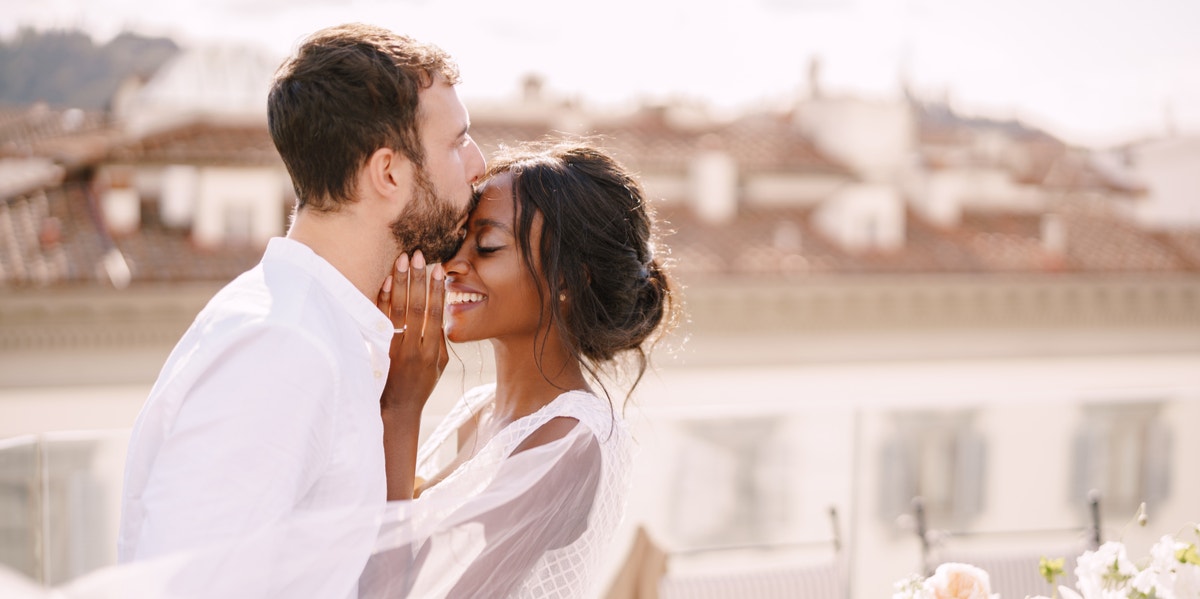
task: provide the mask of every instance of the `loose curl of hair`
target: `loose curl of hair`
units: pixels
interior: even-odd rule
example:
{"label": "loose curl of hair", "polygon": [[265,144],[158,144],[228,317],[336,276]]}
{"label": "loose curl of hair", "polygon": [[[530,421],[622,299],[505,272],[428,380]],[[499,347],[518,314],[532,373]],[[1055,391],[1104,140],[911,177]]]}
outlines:
{"label": "loose curl of hair", "polygon": [[335,211],[343,204],[354,201],[358,170],[375,151],[385,147],[398,151],[415,165],[419,178],[424,178],[424,155],[419,132],[419,91],[430,87],[439,76],[452,85],[459,82],[458,68],[449,55],[439,48],[378,27],[361,24],[347,24],[319,30],[302,43],[294,56],[283,63],[277,71],[268,96],[268,127],[274,143],[292,179],[299,206],[325,212]]}
{"label": "loose curl of hair", "polygon": [[[653,212],[639,183],[622,165],[596,146],[580,141],[527,143],[514,148],[503,148],[491,161],[485,179],[509,172],[516,209],[516,235],[523,261],[536,281],[539,270],[547,286],[538,288],[542,304],[549,293],[549,322],[539,324],[554,326],[570,352],[599,383],[599,373],[623,355],[632,355],[636,374],[625,397],[629,397],[648,367],[648,350],[675,323],[677,308],[672,283],[663,265],[664,249],[657,242]],[[542,223],[537,267],[531,242],[536,215],[541,215]],[[541,368],[540,351],[535,358]]]}

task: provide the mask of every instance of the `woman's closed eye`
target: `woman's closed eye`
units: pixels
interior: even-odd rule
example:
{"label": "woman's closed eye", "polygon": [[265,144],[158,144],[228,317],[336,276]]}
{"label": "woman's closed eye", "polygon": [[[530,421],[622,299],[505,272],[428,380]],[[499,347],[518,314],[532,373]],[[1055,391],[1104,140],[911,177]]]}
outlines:
{"label": "woman's closed eye", "polygon": [[492,246],[480,244],[476,244],[476,252],[481,255],[489,255],[494,253],[504,248],[504,245],[496,245]]}

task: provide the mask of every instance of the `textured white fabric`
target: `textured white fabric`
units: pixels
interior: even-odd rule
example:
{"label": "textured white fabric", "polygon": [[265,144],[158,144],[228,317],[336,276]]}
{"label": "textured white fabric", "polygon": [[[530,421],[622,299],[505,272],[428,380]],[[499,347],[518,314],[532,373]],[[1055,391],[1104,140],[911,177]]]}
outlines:
{"label": "textured white fabric", "polygon": [[[175,551],[154,558],[105,569],[53,590],[35,589],[0,575],[0,597],[7,599],[132,599],[237,597],[241,599],[328,598],[358,597],[362,599],[509,597],[559,599],[586,597],[593,586],[605,546],[622,518],[629,483],[631,446],[626,426],[605,401],[585,392],[567,392],[536,413],[510,424],[439,484],[425,491],[419,500],[390,502],[381,507],[330,507],[298,509],[259,530],[192,550]],[[437,468],[435,444],[450,440],[460,424],[493,399],[492,386],[469,392],[421,451],[421,472],[428,474]],[[560,417],[579,421],[562,438],[513,454],[514,450],[543,424]]]}
{"label": "textured white fabric", "polygon": [[329,263],[298,242],[278,237],[271,240],[260,264],[231,282],[210,301],[171,353],[135,424],[127,457],[118,552],[122,562],[191,550],[211,543],[243,538],[297,512],[385,505],[386,489],[379,400],[387,374],[392,325],[386,316]]}
{"label": "textured white fabric", "polygon": [[[584,597],[594,583],[604,549],[622,518],[630,480],[631,443],[627,427],[607,401],[584,391],[567,391],[535,413],[509,424],[445,479],[424,492],[414,503],[414,513],[440,523],[438,529],[458,529],[461,521],[484,522],[486,542],[478,555],[454,561],[467,566],[449,597],[471,597],[484,590],[489,597],[551,598]],[[429,480],[445,466],[436,459],[444,443],[456,443],[458,428],[494,400],[495,385],[485,385],[465,394],[422,447],[418,457],[418,476]],[[530,450],[514,456],[513,452],[536,430],[557,417],[578,420],[571,436],[542,451],[541,457]]]}

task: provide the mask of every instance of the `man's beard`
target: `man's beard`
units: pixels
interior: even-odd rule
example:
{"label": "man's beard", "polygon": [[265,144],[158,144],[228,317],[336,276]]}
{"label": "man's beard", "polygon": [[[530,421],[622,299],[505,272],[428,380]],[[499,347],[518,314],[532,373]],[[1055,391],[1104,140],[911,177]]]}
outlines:
{"label": "man's beard", "polygon": [[392,230],[401,252],[411,255],[416,250],[420,249],[427,263],[442,263],[452,258],[460,246],[463,238],[459,225],[466,213],[466,208],[461,212],[457,212],[449,201],[440,199],[423,173],[414,181],[412,198],[399,217],[392,225]]}

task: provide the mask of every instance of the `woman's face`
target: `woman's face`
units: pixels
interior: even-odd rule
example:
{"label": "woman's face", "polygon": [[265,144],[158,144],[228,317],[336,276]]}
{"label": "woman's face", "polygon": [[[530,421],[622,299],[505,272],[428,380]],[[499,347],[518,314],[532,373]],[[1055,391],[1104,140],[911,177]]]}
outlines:
{"label": "woman's face", "polygon": [[[468,216],[465,240],[458,252],[444,264],[447,273],[446,286],[445,328],[448,339],[455,342],[526,337],[535,338],[540,316],[548,308],[548,297],[539,302],[538,291],[541,280],[535,280],[522,259],[520,247],[515,236],[516,221],[515,201],[512,194],[512,175],[503,172],[489,180],[482,189],[479,203]],[[538,261],[541,221],[540,214],[534,220],[531,233],[535,265]]]}

